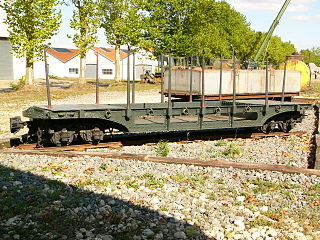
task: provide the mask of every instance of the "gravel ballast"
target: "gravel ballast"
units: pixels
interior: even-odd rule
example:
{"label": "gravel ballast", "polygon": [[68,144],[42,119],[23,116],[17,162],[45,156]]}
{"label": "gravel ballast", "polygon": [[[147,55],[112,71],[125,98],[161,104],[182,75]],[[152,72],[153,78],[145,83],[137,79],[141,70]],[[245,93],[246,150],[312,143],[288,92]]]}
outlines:
{"label": "gravel ballast", "polygon": [[171,165],[110,159],[88,158],[73,158],[69,159],[44,156],[1,155],[0,184],[1,188],[0,213],[0,236],[4,239],[13,239],[16,234],[21,239],[270,239],[320,239],[320,233],[317,229],[320,216],[319,206],[320,178],[294,174],[290,175],[272,172],[247,171],[232,169],[208,168],[180,165]]}
{"label": "gravel ballast", "polygon": [[[258,171],[248,171],[230,168],[207,168],[183,165],[172,165],[125,160],[92,158],[93,157],[64,158],[39,155],[33,156],[26,156],[15,154],[4,154],[0,152],[0,239],[80,239],[111,240],[132,239],[136,240],[149,239],[232,239],[258,240],[295,239],[320,239],[319,221],[320,217],[320,178],[301,174],[284,174],[276,172]],[[120,150],[102,150],[131,153],[146,154],[155,156],[167,151],[168,157],[211,159],[244,162],[246,161],[287,165],[301,167],[308,167],[310,163],[315,116],[311,110],[302,123],[297,126],[294,130],[307,132],[302,136],[292,136],[285,138],[275,137],[256,140],[248,139],[235,139],[178,143],[162,143],[162,147],[156,144],[151,146],[127,146]],[[56,101],[56,103],[87,103],[94,100],[94,95],[91,94],[65,100]],[[108,93],[104,97],[108,103],[125,102],[125,95],[121,93]],[[160,97],[156,92],[145,92],[136,96],[144,96],[138,102],[158,102]]]}

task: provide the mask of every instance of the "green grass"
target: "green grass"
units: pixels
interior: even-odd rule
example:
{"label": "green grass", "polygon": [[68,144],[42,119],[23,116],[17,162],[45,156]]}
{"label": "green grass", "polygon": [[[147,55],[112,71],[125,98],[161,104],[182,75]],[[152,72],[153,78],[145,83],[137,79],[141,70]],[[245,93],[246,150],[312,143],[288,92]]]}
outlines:
{"label": "green grass", "polygon": [[320,82],[318,81],[312,81],[311,84],[311,88],[310,88],[307,90],[301,93],[301,96],[310,97],[320,97]]}
{"label": "green grass", "polygon": [[102,163],[99,168],[100,171],[104,171],[108,169],[108,165],[106,163]]}
{"label": "green grass", "polygon": [[170,178],[175,182],[181,182],[179,183],[183,182],[186,182],[188,179],[184,174],[180,173],[179,174],[171,176]]}
{"label": "green grass", "polygon": [[156,146],[156,155],[162,157],[167,157],[170,151],[169,146],[167,141],[164,141],[162,140],[158,142]]}
{"label": "green grass", "polygon": [[201,173],[196,173],[190,176],[185,176],[184,174],[180,173],[176,175],[170,176],[170,179],[175,182],[182,183],[187,183],[191,185],[193,187],[199,186],[203,186],[209,178],[208,176],[203,173],[199,172]]}
{"label": "green grass", "polygon": [[144,182],[145,186],[150,188],[152,189],[159,188],[163,187],[163,184],[168,180],[161,178],[157,178],[151,173],[146,173],[137,177],[138,179],[146,181]]}
{"label": "green grass", "polygon": [[231,144],[228,144],[226,148],[222,151],[222,154],[227,157],[232,157],[232,158],[236,156],[241,155],[243,153],[243,149],[242,148],[238,146],[233,143],[229,143]]}
{"label": "green grass", "polygon": [[217,143],[213,144],[218,147],[224,146],[228,145],[228,142],[224,140],[219,140],[215,142]]}

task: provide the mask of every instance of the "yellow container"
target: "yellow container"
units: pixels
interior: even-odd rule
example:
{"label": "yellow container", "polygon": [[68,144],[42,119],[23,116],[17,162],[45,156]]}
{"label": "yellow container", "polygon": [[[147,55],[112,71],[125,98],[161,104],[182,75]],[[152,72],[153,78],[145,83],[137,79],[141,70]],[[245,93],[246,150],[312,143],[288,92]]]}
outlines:
{"label": "yellow container", "polygon": [[[301,90],[305,90],[307,87],[309,83],[310,79],[310,70],[308,66],[302,61],[298,60],[288,60],[287,63],[287,70],[292,70],[299,71],[302,73],[301,76]],[[284,68],[284,63],[280,65],[280,69],[283,70]]]}

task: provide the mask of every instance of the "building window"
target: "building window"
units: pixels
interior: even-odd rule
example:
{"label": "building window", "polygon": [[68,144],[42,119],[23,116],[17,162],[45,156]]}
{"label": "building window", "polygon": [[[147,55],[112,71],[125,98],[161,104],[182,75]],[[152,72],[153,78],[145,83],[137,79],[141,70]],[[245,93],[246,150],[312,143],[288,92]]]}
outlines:
{"label": "building window", "polygon": [[113,69],[102,69],[102,74],[105,75],[112,75],[113,73]]}
{"label": "building window", "polygon": [[79,72],[78,73],[78,68],[69,68],[69,74],[78,74]]}

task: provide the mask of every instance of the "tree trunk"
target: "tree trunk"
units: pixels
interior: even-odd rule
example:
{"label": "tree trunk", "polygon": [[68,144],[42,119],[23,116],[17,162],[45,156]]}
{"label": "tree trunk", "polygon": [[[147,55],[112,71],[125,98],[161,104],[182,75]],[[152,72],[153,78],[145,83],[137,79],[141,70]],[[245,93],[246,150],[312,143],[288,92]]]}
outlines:
{"label": "tree trunk", "polygon": [[33,85],[34,79],[34,65],[32,60],[28,58],[26,60],[26,79],[25,81],[27,85]]}
{"label": "tree trunk", "polygon": [[86,82],[85,71],[86,73],[86,56],[81,56],[80,59],[80,71],[79,80],[79,84],[85,84]]}
{"label": "tree trunk", "polygon": [[121,71],[120,67],[121,59],[120,52],[120,48],[121,47],[117,46],[115,48],[115,81],[118,82],[121,80],[121,73],[120,75]]}

